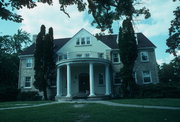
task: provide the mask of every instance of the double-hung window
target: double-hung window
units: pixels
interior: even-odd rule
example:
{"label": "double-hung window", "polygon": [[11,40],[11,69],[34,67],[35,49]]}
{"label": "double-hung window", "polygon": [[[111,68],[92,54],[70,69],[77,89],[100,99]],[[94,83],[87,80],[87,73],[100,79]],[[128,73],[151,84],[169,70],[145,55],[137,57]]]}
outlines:
{"label": "double-hung window", "polygon": [[27,58],[26,61],[26,68],[32,68],[32,58]]}
{"label": "double-hung window", "polygon": [[148,52],[141,52],[140,54],[141,58],[141,62],[148,62],[149,60]]}
{"label": "double-hung window", "polygon": [[26,76],[25,79],[25,83],[24,87],[27,88],[31,88],[31,77],[30,76]]}
{"label": "double-hung window", "polygon": [[151,75],[150,71],[143,71],[142,74],[144,84],[152,83],[151,82]]}
{"label": "double-hung window", "polygon": [[115,63],[119,63],[120,61],[120,57],[118,53],[116,52],[117,53],[113,53],[112,58],[113,62]]}

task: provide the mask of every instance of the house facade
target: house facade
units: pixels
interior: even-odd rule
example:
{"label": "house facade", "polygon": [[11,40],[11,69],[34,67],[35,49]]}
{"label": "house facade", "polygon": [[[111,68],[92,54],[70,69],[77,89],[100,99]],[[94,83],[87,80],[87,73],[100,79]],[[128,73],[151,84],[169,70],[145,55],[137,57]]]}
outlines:
{"label": "house facade", "polygon": [[[121,96],[121,90],[120,88],[121,84],[120,69],[124,66],[121,62],[120,57],[118,52],[117,35],[109,35],[101,36],[97,38],[85,29],[82,29],[71,38],[63,38],[54,40],[54,51],[57,55],[56,64],[57,75],[56,76],[56,84],[55,82],[50,85],[52,85],[48,92],[49,97],[54,97],[54,96],[58,99],[81,97],[88,97],[90,98],[108,96]],[[154,84],[159,82],[158,77],[157,65],[155,55],[155,45],[141,33],[137,33],[138,55],[135,63],[133,75],[137,84],[141,85],[145,84],[154,83]],[[20,56],[19,77],[19,88],[23,91],[36,91],[33,85],[34,79],[34,55],[35,44],[33,44],[23,52],[22,52]]]}

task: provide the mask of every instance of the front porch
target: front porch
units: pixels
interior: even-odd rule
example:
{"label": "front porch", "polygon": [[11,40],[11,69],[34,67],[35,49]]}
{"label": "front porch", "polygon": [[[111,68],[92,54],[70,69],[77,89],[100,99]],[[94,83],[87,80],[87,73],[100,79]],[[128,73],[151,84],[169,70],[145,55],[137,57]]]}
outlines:
{"label": "front porch", "polygon": [[69,100],[79,98],[87,99],[92,98],[92,99],[97,98],[105,98],[111,94],[110,72],[110,65],[107,63],[99,63],[91,61],[92,62],[88,62],[84,61],[86,62],[74,62],[62,64],[57,67],[57,92],[56,97],[57,101],[59,99]]}

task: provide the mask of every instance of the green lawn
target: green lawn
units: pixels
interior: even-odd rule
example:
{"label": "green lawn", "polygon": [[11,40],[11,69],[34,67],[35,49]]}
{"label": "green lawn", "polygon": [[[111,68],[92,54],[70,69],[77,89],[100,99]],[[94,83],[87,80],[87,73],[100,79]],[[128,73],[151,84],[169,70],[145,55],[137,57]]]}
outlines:
{"label": "green lawn", "polygon": [[0,102],[0,108],[14,107],[21,106],[26,106],[38,104],[46,103],[53,102],[51,101],[18,101],[14,102]]}
{"label": "green lawn", "polygon": [[65,122],[80,122],[84,121],[91,122],[165,122],[179,122],[180,120],[180,110],[163,110],[153,109],[137,108],[119,107],[115,107],[98,104],[66,104],[58,103],[60,104],[56,104],[38,107],[34,108],[30,108],[11,110],[6,110],[0,111],[0,122]]}
{"label": "green lawn", "polygon": [[166,98],[156,99],[150,98],[152,99],[148,98],[150,99],[119,99],[111,100],[109,101],[123,104],[130,104],[143,105],[147,105],[162,106],[169,106],[176,107],[180,107],[180,99],[172,99],[168,98],[170,99]]}

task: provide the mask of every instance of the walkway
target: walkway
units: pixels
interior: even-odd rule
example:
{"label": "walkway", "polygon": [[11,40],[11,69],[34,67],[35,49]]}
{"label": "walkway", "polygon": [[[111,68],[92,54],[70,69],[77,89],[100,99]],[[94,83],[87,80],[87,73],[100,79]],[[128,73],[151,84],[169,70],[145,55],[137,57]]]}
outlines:
{"label": "walkway", "polygon": [[2,110],[10,110],[24,108],[28,108],[37,107],[49,105],[63,103],[93,103],[102,104],[110,106],[114,106],[125,107],[140,108],[159,109],[174,110],[180,110],[180,107],[176,107],[162,106],[157,106],[141,105],[125,104],[116,103],[108,101],[96,101],[80,100],[75,100],[71,101],[61,101],[49,103],[45,103],[36,105],[23,106],[13,107],[4,108],[0,108],[0,112]]}

